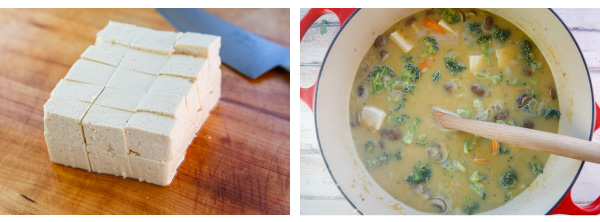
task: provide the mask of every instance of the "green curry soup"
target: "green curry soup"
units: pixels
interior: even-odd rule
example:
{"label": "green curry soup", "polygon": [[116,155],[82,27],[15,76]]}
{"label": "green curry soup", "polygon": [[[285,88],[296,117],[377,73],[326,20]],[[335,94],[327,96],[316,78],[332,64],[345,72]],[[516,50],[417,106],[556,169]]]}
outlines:
{"label": "green curry soup", "polygon": [[486,11],[470,9],[432,9],[417,13],[397,23],[378,37],[365,56],[357,72],[350,97],[350,121],[352,136],[360,158],[374,180],[393,197],[411,207],[424,212],[451,214],[472,214],[484,212],[501,206],[525,190],[542,172],[550,155],[501,143],[467,133],[440,129],[431,111],[433,107],[446,109],[466,118],[524,127],[556,133],[560,119],[559,104],[551,71],[536,45],[519,29],[505,20]]}

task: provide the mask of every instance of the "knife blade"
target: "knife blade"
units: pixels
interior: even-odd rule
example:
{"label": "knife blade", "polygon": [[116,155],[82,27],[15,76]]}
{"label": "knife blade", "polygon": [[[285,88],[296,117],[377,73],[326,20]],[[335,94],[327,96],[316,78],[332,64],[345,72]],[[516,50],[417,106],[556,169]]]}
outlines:
{"label": "knife blade", "polygon": [[256,78],[271,69],[280,66],[289,71],[290,61],[290,51],[286,48],[252,33],[235,26],[201,9],[171,9],[173,8],[165,9],[156,9],[172,26],[182,32],[196,32],[221,36],[221,49],[220,53],[222,61],[239,72],[251,78]]}

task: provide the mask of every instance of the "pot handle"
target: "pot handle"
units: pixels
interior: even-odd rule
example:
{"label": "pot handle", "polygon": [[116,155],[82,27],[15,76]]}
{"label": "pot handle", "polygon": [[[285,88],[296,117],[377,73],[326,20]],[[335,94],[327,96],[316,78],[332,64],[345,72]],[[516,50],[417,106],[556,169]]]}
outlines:
{"label": "pot handle", "polygon": [[[331,9],[323,8],[313,8],[301,19],[300,26],[300,40],[301,42],[305,34],[313,23],[324,14],[335,14],[338,18],[340,22],[340,26],[343,26],[350,17],[357,9],[355,8],[329,8]],[[300,98],[304,103],[310,107],[311,111],[315,112],[314,111],[314,102],[316,90],[318,79],[311,87],[307,88],[300,88]]]}
{"label": "pot handle", "polygon": [[[571,190],[564,196],[564,197],[561,201],[550,214],[560,214],[583,215],[596,215],[600,214],[600,196],[591,204],[587,206],[579,206],[574,203],[571,197]],[[594,128],[594,132],[600,128],[600,106],[595,102],[595,113]]]}

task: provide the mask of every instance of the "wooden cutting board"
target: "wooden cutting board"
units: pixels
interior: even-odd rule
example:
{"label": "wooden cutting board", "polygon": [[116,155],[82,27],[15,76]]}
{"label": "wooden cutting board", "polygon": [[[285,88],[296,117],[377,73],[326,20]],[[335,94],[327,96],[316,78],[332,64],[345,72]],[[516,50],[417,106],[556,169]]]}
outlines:
{"label": "wooden cutting board", "polygon": [[[154,9],[2,9],[0,13],[0,93],[0,214],[290,214],[290,153],[289,74],[281,69],[275,69],[252,81],[223,64],[222,98],[187,151],[186,158],[171,185],[163,187],[109,175],[93,173],[56,164],[50,162],[43,134],[43,105],[49,97],[49,93],[88,46],[94,43],[96,33],[107,24],[108,20],[121,21],[160,30],[175,30]],[[289,9],[279,10],[213,10],[211,12],[227,20],[247,22],[236,24],[289,48]]]}

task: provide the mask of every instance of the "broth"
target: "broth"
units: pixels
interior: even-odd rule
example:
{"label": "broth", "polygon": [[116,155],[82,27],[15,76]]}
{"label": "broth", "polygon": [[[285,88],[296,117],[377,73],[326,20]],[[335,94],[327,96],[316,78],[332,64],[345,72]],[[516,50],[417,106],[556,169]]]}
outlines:
{"label": "broth", "polygon": [[463,132],[441,130],[431,110],[434,106],[454,112],[462,117],[525,127],[554,133],[558,132],[559,104],[551,71],[537,46],[518,28],[500,17],[482,10],[470,9],[431,9],[419,12],[395,24],[379,37],[365,55],[356,75],[350,97],[349,111],[352,137],[360,158],[374,180],[393,197],[411,207],[422,212],[452,214],[471,214],[484,212],[501,206],[525,190],[543,172],[549,154],[503,144]]}

